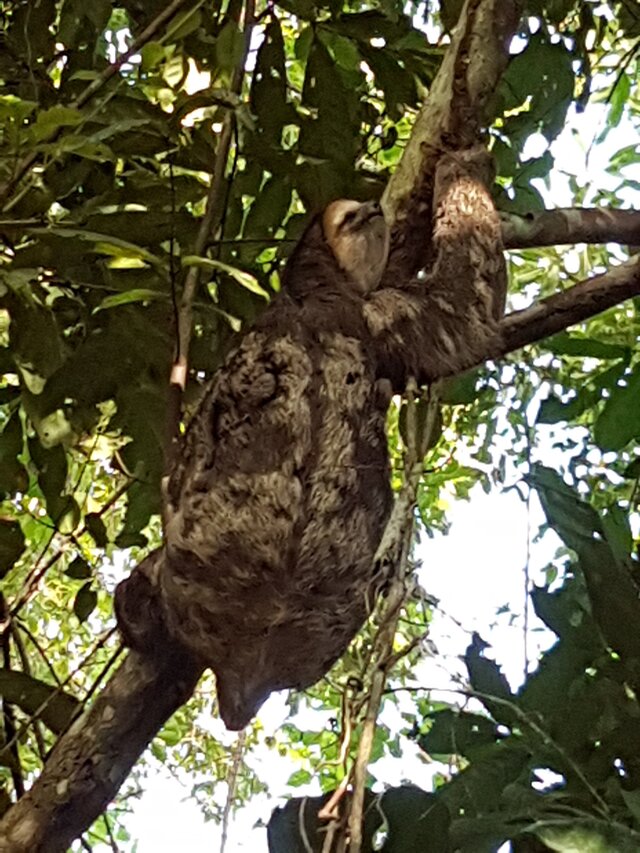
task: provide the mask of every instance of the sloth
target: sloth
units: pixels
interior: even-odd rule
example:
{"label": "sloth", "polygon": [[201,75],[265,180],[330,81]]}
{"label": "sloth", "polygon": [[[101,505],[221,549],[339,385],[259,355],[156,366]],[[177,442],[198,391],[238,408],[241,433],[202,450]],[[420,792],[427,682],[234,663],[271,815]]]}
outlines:
{"label": "sloth", "polygon": [[283,271],[282,290],[214,376],[187,431],[179,459],[169,477],[165,513],[165,548],[149,555],[116,592],[116,614],[126,644],[146,654],[183,654],[216,673],[220,714],[229,729],[243,729],[270,693],[283,688],[305,688],[319,680],[342,654],[371,611],[385,579],[375,557],[392,505],[385,428],[386,412],[392,390],[401,394],[410,376],[423,385],[478,364],[499,339],[507,283],[499,219],[488,189],[488,156],[483,147],[443,154],[436,167],[433,206],[433,261],[428,273],[405,282],[392,281],[398,265],[383,278],[389,251],[389,233],[379,205],[339,199],[312,220]]}
{"label": "sloth", "polygon": [[282,290],[216,373],[187,431],[180,457],[169,478],[166,499],[164,559],[157,561],[160,595],[168,634],[203,665],[215,671],[220,714],[228,729],[243,729],[270,693],[285,688],[303,689],[319,680],[338,659],[370,613],[382,581],[374,559],[392,504],[385,424],[390,385],[376,378],[374,343],[366,324],[363,305],[382,277],[389,249],[389,233],[379,204],[338,199],[312,220],[284,268]]}

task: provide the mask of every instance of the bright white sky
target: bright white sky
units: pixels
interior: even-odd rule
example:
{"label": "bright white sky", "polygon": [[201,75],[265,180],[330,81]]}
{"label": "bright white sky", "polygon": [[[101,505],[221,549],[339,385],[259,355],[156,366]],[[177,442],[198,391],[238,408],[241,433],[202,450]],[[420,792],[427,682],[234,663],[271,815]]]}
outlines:
{"label": "bright white sky", "polygon": [[[492,652],[515,687],[522,681],[524,656],[522,619],[512,617],[524,611],[524,570],[529,532],[534,536],[543,515],[534,497],[529,529],[526,506],[514,491],[485,495],[479,488],[474,491],[471,502],[453,504],[449,515],[452,525],[449,536],[424,540],[416,555],[424,562],[419,576],[424,587],[441,601],[441,610],[453,618],[435,615],[430,636],[438,650],[438,656],[425,660],[418,674],[422,685],[445,687],[450,683],[450,673],[465,671],[459,659],[469,641],[471,631],[476,630],[492,645]],[[152,770],[147,789],[126,823],[134,839],[138,838],[137,853],[167,853],[178,850],[187,853],[217,853],[220,845],[220,827],[204,821],[197,805],[188,799],[190,786],[169,778],[158,763],[156,775]],[[637,140],[637,133],[627,121],[611,132],[602,146],[592,149],[587,163],[586,156],[592,141],[604,127],[606,107],[599,104],[571,117],[571,126],[551,148],[557,160],[550,191],[543,190],[547,206],[567,206],[571,203],[565,171],[598,188],[613,189],[620,181],[604,172],[612,152]],[[267,851],[265,828],[254,826],[260,820],[265,825],[273,809],[284,802],[289,774],[297,768],[264,747],[248,760],[269,784],[271,797],[260,795],[234,818],[227,843],[226,853]],[[429,790],[434,767],[421,758],[414,744],[407,741],[403,759],[388,759],[374,767],[386,784],[398,784],[407,779]],[[531,580],[541,582],[540,570],[552,559],[559,540],[550,532],[533,547],[530,568]],[[260,715],[265,727],[264,736],[274,733],[284,718],[284,700],[278,696],[270,698]],[[536,651],[549,645],[554,637],[536,625],[532,615],[529,639],[529,656],[535,660]],[[541,136],[530,140],[525,153],[529,157],[540,156],[544,150]],[[211,730],[231,746],[235,737],[225,732],[218,720],[211,720]],[[300,727],[322,725],[317,716],[300,719]],[[294,795],[317,794],[317,788],[297,788]],[[640,164],[634,177],[640,183]],[[546,458],[547,464],[554,464],[558,459]],[[507,612],[495,615],[505,604]]]}

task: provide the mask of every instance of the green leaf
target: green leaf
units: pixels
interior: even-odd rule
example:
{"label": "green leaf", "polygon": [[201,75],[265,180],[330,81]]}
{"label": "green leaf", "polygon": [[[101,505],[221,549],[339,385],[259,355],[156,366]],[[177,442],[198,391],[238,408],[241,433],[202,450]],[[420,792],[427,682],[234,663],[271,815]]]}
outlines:
{"label": "green leaf", "polygon": [[[165,267],[164,262],[157,256],[140,246],[125,240],[110,235],[83,229],[51,226],[47,229],[46,234],[65,239],[82,241],[91,243],[96,252],[116,258],[120,258],[144,261],[155,268],[163,271]],[[30,229],[30,233],[36,236],[42,236],[40,229]]]}
{"label": "green leaf", "polygon": [[256,294],[268,299],[269,295],[258,283],[256,278],[250,274],[217,260],[192,255],[181,258],[183,267],[195,266],[223,271],[235,279],[240,284],[247,289]]}
{"label": "green leaf", "polygon": [[159,291],[143,288],[138,288],[111,295],[104,298],[97,307],[92,310],[94,314],[100,311],[128,304],[141,303],[145,304],[155,300],[166,300],[167,296]]}
{"label": "green leaf", "polygon": [[609,821],[601,821],[594,819],[582,819],[574,816],[570,819],[541,820],[535,823],[531,830],[548,848],[559,853],[636,853],[640,847],[640,835],[632,830],[619,824],[612,825]]}
{"label": "green leaf", "polygon": [[617,76],[616,84],[613,89],[610,96],[610,107],[608,123],[610,127],[617,127],[620,122],[626,106],[628,104],[631,92],[631,78],[627,73],[623,73]]}
{"label": "green leaf", "polygon": [[173,41],[181,40],[198,30],[202,22],[202,13],[198,7],[203,4],[199,3],[194,8],[188,9],[176,15],[172,20],[167,32],[165,39]]}
{"label": "green leaf", "polygon": [[280,145],[283,126],[295,118],[295,114],[287,102],[287,81],[284,50],[284,41],[279,21],[275,18],[266,28],[263,41],[258,51],[250,95],[252,110],[258,119],[260,136],[267,139],[271,144]]}
{"label": "green leaf", "polygon": [[[472,642],[467,648],[464,657],[473,690],[480,694],[479,698],[497,721],[510,725],[514,717],[514,711],[509,707],[515,700],[507,681],[496,662],[483,656],[483,652],[488,645],[475,633]],[[502,701],[491,701],[495,698]]]}
{"label": "green leaf", "polygon": [[0,498],[9,495],[13,496],[16,492],[26,490],[28,486],[28,473],[17,457],[23,451],[23,434],[19,411],[17,409],[5,424],[0,437]]}
{"label": "green leaf", "polygon": [[287,787],[299,787],[308,783],[313,779],[308,770],[299,769],[291,774],[287,782]]}
{"label": "green leaf", "polygon": [[407,785],[397,788],[391,788],[384,793],[378,807],[385,817],[387,826],[387,839],[382,849],[382,853],[446,853],[452,849],[449,836],[450,816],[446,805],[438,800],[435,794],[428,793],[413,785]]}
{"label": "green leaf", "polygon": [[72,696],[66,693],[58,687],[49,685],[22,672],[0,669],[0,694],[2,698],[20,708],[28,718],[36,717],[44,722],[50,730],[56,734],[62,734],[68,727],[74,717],[81,707],[80,703]]}
{"label": "green leaf", "polygon": [[20,557],[25,549],[25,538],[19,523],[5,518],[0,518],[0,578],[4,577],[14,564]]}
{"label": "green leaf", "polygon": [[73,610],[76,616],[81,623],[87,620],[97,605],[97,592],[91,588],[91,582],[87,582],[81,588],[76,595],[73,606]]}
{"label": "green leaf", "polygon": [[237,66],[242,57],[244,49],[244,37],[243,33],[239,31],[237,23],[229,19],[222,29],[215,43],[215,54],[217,63],[223,70],[232,71]]}
{"label": "green leaf", "polygon": [[443,710],[430,713],[424,718],[424,722],[430,724],[429,730],[418,737],[418,745],[431,756],[441,755],[445,756],[460,755],[471,758],[475,751],[497,740],[496,724],[485,716],[448,708]]}
{"label": "green leaf", "polygon": [[626,378],[626,385],[614,388],[594,426],[594,438],[599,447],[605,450],[620,450],[632,439],[640,435],[640,367],[631,376]]}
{"label": "green leaf", "polygon": [[89,513],[85,515],[84,520],[85,526],[99,548],[106,548],[108,544],[108,537],[106,527],[100,515],[93,513]]}
{"label": "green leaf", "polygon": [[56,105],[48,109],[39,112],[35,125],[32,126],[31,131],[34,142],[41,142],[51,139],[62,127],[73,127],[79,125],[83,120],[83,114],[77,109],[61,105]]}
{"label": "green leaf", "polygon": [[140,52],[141,58],[141,70],[147,72],[156,68],[166,55],[166,49],[161,43],[154,41],[150,41],[142,47]]}
{"label": "green leaf", "polygon": [[527,479],[537,491],[549,523],[570,548],[577,550],[586,542],[591,542],[597,534],[603,535],[604,531],[598,514],[593,508],[581,500],[571,487],[566,484],[556,471],[541,465],[536,465]]}
{"label": "green leaf", "polygon": [[92,572],[91,568],[87,562],[79,556],[76,556],[66,569],[65,574],[69,577],[76,580],[85,580],[88,578],[92,577]]}
{"label": "green leaf", "polygon": [[453,405],[465,405],[474,402],[478,396],[477,386],[480,373],[480,368],[470,370],[441,382],[438,394],[442,403]]}
{"label": "green leaf", "polygon": [[571,335],[567,332],[563,332],[545,340],[545,349],[556,355],[567,355],[579,357],[589,357],[601,359],[628,359],[631,351],[628,347],[604,342],[598,339]]}

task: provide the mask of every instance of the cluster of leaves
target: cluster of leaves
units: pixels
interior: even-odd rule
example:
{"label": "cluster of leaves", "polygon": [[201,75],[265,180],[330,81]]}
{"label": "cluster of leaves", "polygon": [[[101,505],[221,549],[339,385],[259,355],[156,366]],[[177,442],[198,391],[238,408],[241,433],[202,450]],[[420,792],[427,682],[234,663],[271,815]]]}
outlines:
{"label": "cluster of leaves", "polygon": [[[365,833],[369,850],[494,851],[509,839],[519,851],[557,850],[634,851],[640,842],[638,741],[640,649],[638,640],[640,568],[627,513],[617,504],[600,514],[553,470],[538,465],[529,478],[541,500],[549,525],[559,534],[568,550],[563,584],[536,588],[532,596],[536,614],[558,638],[517,693],[513,693],[498,666],[484,654],[488,646],[477,636],[464,655],[469,677],[468,696],[483,704],[483,713],[436,704],[416,723],[411,734],[432,760],[462,760],[467,767],[431,794],[412,787],[392,788],[368,806]],[[326,826],[316,817],[329,794],[322,798],[292,799],[284,810],[275,812],[270,825],[270,851],[321,849]],[[384,846],[371,846],[383,821],[386,839]],[[299,835],[304,824],[309,846],[303,847]],[[407,841],[407,826],[413,833]]]}

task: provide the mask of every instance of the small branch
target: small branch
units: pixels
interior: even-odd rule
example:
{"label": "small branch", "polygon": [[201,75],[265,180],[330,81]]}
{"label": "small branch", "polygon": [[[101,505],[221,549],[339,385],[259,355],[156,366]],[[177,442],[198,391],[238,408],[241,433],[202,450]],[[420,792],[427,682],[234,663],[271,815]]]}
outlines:
{"label": "small branch", "polygon": [[[9,753],[11,758],[10,772],[17,800],[24,796],[25,789],[20,760],[19,745],[15,737],[16,729],[14,710],[10,703],[2,698],[2,712],[5,743],[10,744]],[[2,649],[2,665],[7,672],[11,670],[11,663],[10,644],[12,636],[12,631],[6,631],[1,639]],[[6,617],[6,605],[4,596],[0,593],[0,618],[4,621]]]}
{"label": "small branch", "polygon": [[520,12],[519,3],[514,0],[467,0],[462,10],[449,47],[429,91],[429,96],[417,117],[401,160],[389,181],[383,197],[385,209],[391,219],[401,218],[409,212],[416,195],[417,183],[429,178],[436,161],[444,147],[461,149],[471,147],[477,140],[477,135],[482,122],[482,112],[494,93],[508,59],[507,45],[516,29]]}
{"label": "small branch", "polygon": [[228,788],[222,817],[221,836],[221,840],[219,853],[225,853],[227,839],[230,819],[234,801],[236,796],[238,779],[244,751],[246,746],[246,730],[242,730],[239,734],[231,751],[231,765],[229,768],[227,776],[227,784]]}
{"label": "small branch", "polygon": [[615,243],[632,245],[640,245],[640,211],[632,210],[617,210],[597,208],[561,208],[530,213],[523,216],[515,214],[501,214],[501,221],[504,246],[508,249],[516,249],[580,243],[594,244],[603,243]]}
{"label": "small branch", "polygon": [[490,351],[486,353],[484,359],[495,359],[529,344],[534,343],[584,321],[619,303],[640,293],[640,254],[625,263],[613,268],[606,273],[581,282],[567,290],[549,297],[528,308],[507,315],[501,323],[502,340]]}
{"label": "small branch", "polygon": [[[23,672],[31,677],[32,673],[30,663],[25,647],[16,625],[14,624],[11,631],[6,635],[7,641],[10,636],[13,640],[19,657]],[[46,746],[44,736],[42,730],[42,722],[38,719],[33,719],[33,728],[38,754],[43,764],[46,756]],[[48,660],[46,664],[50,667]]]}
{"label": "small branch", "polygon": [[353,771],[353,793],[348,814],[349,853],[361,853],[363,839],[362,835],[367,772],[374,741],[377,720],[388,673],[395,661],[393,646],[400,613],[408,592],[408,561],[412,543],[414,524],[413,509],[423,469],[423,460],[436,426],[439,407],[437,391],[431,388],[427,400],[427,417],[424,429],[420,430],[417,423],[414,395],[415,388],[409,387],[407,401],[407,422],[408,444],[405,465],[405,481],[384,534],[376,559],[393,567],[393,575],[385,600],[380,626],[374,643],[373,672],[363,726]]}
{"label": "small branch", "polygon": [[[155,34],[160,27],[174,15],[187,0],[173,0],[145,29],[134,41],[129,49],[113,63],[107,66],[101,74],[91,82],[83,92],[68,105],[72,108],[80,108],[107,82],[119,71],[121,67],[147,43]],[[12,176],[4,185],[0,186],[0,206],[4,202],[38,158],[40,152],[32,151],[17,164]]]}
{"label": "small branch", "polygon": [[[40,583],[49,570],[69,551],[68,540],[57,550],[49,558],[44,564],[40,564],[52,543],[57,531],[53,530],[34,566],[29,572],[23,582],[20,593],[12,603],[7,620],[0,620],[0,636],[22,609],[30,600],[37,591]],[[127,481],[116,489],[110,498],[101,508],[97,514],[101,518],[126,492],[131,487],[131,482]],[[89,531],[85,523],[75,535],[77,539]]]}
{"label": "small branch", "polygon": [[[167,427],[167,447],[164,471],[170,470],[175,452],[181,413],[182,395],[186,386],[188,373],[188,357],[193,325],[193,305],[200,278],[200,269],[195,265],[188,268],[178,312],[176,358],[171,371]],[[205,212],[195,241],[193,253],[200,257],[204,252],[221,214],[219,202],[223,185],[233,133],[234,113],[230,110],[225,115],[218,143],[210,188],[206,199]],[[255,13],[255,0],[246,0],[244,12],[244,47],[242,56],[235,69],[231,85],[231,93],[240,94],[253,30]]]}

